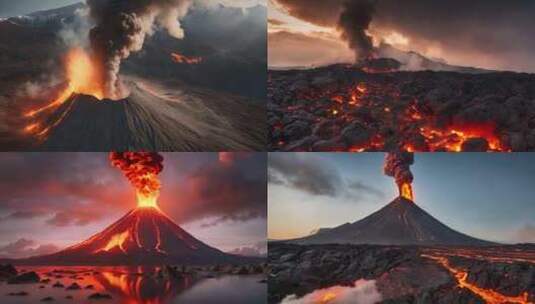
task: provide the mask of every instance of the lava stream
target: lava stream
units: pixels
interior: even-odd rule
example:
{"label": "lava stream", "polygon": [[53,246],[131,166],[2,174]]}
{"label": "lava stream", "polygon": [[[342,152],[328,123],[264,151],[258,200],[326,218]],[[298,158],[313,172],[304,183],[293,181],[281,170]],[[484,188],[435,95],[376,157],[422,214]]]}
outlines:
{"label": "lava stream", "polygon": [[491,304],[510,303],[529,304],[533,304],[532,302],[528,302],[528,293],[526,292],[521,295],[515,297],[513,296],[507,296],[497,292],[491,289],[487,289],[481,288],[467,281],[468,276],[467,272],[460,269],[454,267],[450,265],[449,260],[445,257],[433,256],[425,254],[421,256],[427,258],[434,260],[448,270],[455,278],[459,287],[468,289],[475,294],[481,297],[486,303]]}

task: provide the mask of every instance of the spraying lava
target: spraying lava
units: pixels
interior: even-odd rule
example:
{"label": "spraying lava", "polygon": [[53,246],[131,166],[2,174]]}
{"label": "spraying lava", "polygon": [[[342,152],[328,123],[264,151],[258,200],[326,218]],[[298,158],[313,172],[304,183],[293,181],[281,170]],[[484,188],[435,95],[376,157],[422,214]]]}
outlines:
{"label": "spraying lava", "polygon": [[[100,73],[95,65],[94,58],[81,48],[73,48],[66,55],[64,61],[64,66],[65,74],[67,79],[65,87],[61,90],[55,99],[46,105],[25,113],[25,117],[30,118],[34,118],[45,112],[55,109],[63,104],[74,94],[81,94],[90,95],[100,100],[104,98],[104,87],[103,80],[100,76]],[[25,127],[25,131],[34,134],[40,137],[46,135],[53,127],[62,121],[59,119],[48,126],[34,121]]]}
{"label": "spraying lava", "polygon": [[163,169],[163,158],[160,154],[153,152],[110,152],[110,160],[112,165],[122,170],[125,175],[131,183],[136,189],[138,203],[138,207],[149,207],[158,208],[157,201],[159,194],[159,190],[161,186],[158,175]]}
{"label": "spraying lava", "polygon": [[387,154],[385,161],[384,169],[384,173],[389,176],[394,177],[399,190],[399,196],[408,199],[406,200],[414,201],[414,197],[412,189],[413,175],[410,170],[410,166],[414,163],[414,154],[409,152],[392,152]]}

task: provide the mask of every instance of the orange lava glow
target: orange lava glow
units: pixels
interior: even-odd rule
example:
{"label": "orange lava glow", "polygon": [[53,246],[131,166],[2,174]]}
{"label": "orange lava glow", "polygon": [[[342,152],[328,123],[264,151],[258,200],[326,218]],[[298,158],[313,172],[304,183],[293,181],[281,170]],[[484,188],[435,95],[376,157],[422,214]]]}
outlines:
{"label": "orange lava glow", "polygon": [[188,64],[192,65],[199,64],[203,62],[203,58],[201,57],[190,57],[174,52],[172,54],[171,52],[171,57],[173,61],[173,62],[183,64]]}
{"label": "orange lava glow", "polygon": [[403,183],[399,188],[400,192],[400,196],[408,200],[413,201],[414,201],[414,197],[412,187],[412,185],[408,183]]}
{"label": "orange lava glow", "polygon": [[526,292],[518,296],[507,296],[497,292],[491,289],[487,289],[481,288],[467,281],[468,276],[467,272],[461,269],[456,268],[450,265],[448,258],[426,255],[421,256],[434,260],[445,268],[454,276],[457,281],[458,286],[461,288],[465,288],[469,290],[483,299],[486,303],[491,304],[510,303],[529,304],[532,302],[528,302],[528,293]]}
{"label": "orange lava glow", "polygon": [[28,112],[25,116],[32,117],[44,111],[55,108],[62,104],[74,93],[89,95],[93,96],[100,100],[104,98],[104,87],[103,82],[100,78],[100,73],[96,70],[91,58],[82,48],[75,48],[70,50],[65,59],[65,70],[67,78],[67,87],[49,104],[37,109]]}
{"label": "orange lava glow", "polygon": [[[91,57],[81,48],[72,48],[65,57],[64,64],[67,81],[65,86],[59,94],[49,103],[39,108],[27,112],[23,115],[28,118],[33,118],[47,111],[57,108],[63,104],[75,93],[89,95],[93,96],[99,100],[104,98],[104,87],[101,75],[96,69],[96,65],[92,61]],[[25,127],[24,130],[27,133],[34,134],[40,137],[46,135],[52,128],[60,123],[65,118],[66,112],[48,126],[43,126],[39,123],[33,122]]]}
{"label": "orange lava glow", "polygon": [[163,169],[163,157],[157,153],[145,152],[111,152],[110,157],[111,165],[120,169],[121,169],[130,182],[135,187],[138,205],[139,208],[143,208],[147,207],[152,208],[158,208],[157,204],[157,200],[159,196],[159,191],[161,186],[158,175]]}
{"label": "orange lava glow", "polygon": [[126,252],[124,246],[125,242],[126,242],[130,235],[129,231],[125,231],[125,232],[118,234],[114,235],[108,243],[101,249],[97,251],[109,251],[118,246],[121,251]]}
{"label": "orange lava glow", "polygon": [[490,123],[484,123],[480,124],[473,124],[455,125],[443,130],[436,129],[425,127],[420,128],[421,135],[425,137],[431,151],[434,151],[444,149],[450,152],[461,152],[463,144],[468,140],[474,138],[484,138],[488,143],[489,150],[494,151],[506,152],[509,149],[504,148],[499,138],[495,133],[495,126]]}

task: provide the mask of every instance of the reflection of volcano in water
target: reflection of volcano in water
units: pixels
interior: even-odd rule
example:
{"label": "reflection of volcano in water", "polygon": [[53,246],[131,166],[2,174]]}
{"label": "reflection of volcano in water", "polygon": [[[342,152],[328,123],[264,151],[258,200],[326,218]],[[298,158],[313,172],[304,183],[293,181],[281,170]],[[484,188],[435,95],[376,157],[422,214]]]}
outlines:
{"label": "reflection of volcano in water", "polygon": [[155,207],[140,207],[131,211],[122,218],[104,230],[85,241],[54,254],[45,256],[35,257],[16,261],[20,264],[47,265],[139,265],[174,264],[202,264],[235,263],[245,262],[246,258],[230,255],[207,245],[195,238],[177,225]]}
{"label": "reflection of volcano in water", "polygon": [[404,198],[399,197],[385,207],[363,219],[353,223],[349,223],[330,229],[320,229],[316,234],[292,241],[301,244],[326,244],[330,243],[351,244],[409,245],[453,245],[474,246],[491,245],[492,243],[474,238],[458,232],[443,224],[411,201]]}
{"label": "reflection of volcano in water", "polygon": [[121,303],[166,303],[177,296],[176,295],[189,288],[194,284],[193,277],[185,276],[178,280],[148,275],[145,268],[138,273],[118,272],[102,272],[94,277],[97,282],[106,290],[114,294],[118,295],[122,298]]}
{"label": "reflection of volcano in water", "polygon": [[188,92],[150,84],[136,80],[128,83],[131,90],[130,95],[124,99],[115,101],[109,100],[100,100],[90,95],[74,94],[63,103],[55,107],[31,116],[26,129],[40,141],[39,149],[48,150],[104,151],[117,150],[156,150],[163,151],[260,150],[265,144],[265,117],[260,107],[240,97],[203,90],[188,88]]}

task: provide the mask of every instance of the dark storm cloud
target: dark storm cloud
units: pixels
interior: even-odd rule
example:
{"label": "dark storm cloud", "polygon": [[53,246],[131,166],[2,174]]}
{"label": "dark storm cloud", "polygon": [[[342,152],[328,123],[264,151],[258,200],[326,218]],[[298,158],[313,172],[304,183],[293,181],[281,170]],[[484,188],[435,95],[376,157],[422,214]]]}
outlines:
{"label": "dark storm cloud", "polygon": [[120,174],[111,169],[106,154],[98,153],[0,153],[0,213],[8,215],[3,218],[11,220],[42,219],[47,223],[54,226],[85,225],[98,220],[108,211],[121,206],[121,201],[116,198],[126,195],[130,189],[123,183],[114,183],[114,187],[109,187],[109,182],[120,179]]}
{"label": "dark storm cloud", "polygon": [[343,178],[338,170],[327,160],[311,157],[300,157],[300,155],[295,153],[279,153],[277,154],[270,154],[268,165],[268,180],[270,184],[278,185],[282,185],[299,190],[312,195],[321,196],[336,197],[344,195],[358,201],[365,196],[369,195],[381,198],[385,195],[382,191],[360,181],[354,180],[347,180]]}
{"label": "dark storm cloud", "polygon": [[337,195],[338,186],[341,180],[335,169],[323,163],[310,158],[302,158],[297,154],[271,154],[269,159],[268,170],[271,182],[275,179],[289,186],[314,195],[323,195],[333,197]]}
{"label": "dark storm cloud", "polygon": [[[212,218],[210,222],[205,224],[204,227],[214,226],[226,222],[242,222],[258,218],[265,218],[267,214],[266,157],[265,153],[240,153],[232,155],[225,153],[219,155],[215,161],[207,161],[187,173],[180,166],[176,166],[183,176],[181,181],[171,185],[164,184],[160,201],[165,205],[165,210],[169,210],[180,223],[189,222],[206,218]],[[171,170],[171,166],[166,166]]]}
{"label": "dark storm cloud", "polygon": [[[475,0],[471,1],[455,0],[446,1],[438,0],[408,0],[401,2],[397,0],[376,0],[375,13],[372,22],[373,27],[395,30],[410,38],[412,46],[420,46],[424,47],[437,42],[445,54],[451,54],[451,56],[471,58],[470,56],[482,55],[489,61],[489,65],[504,66],[514,69],[528,69],[535,70],[534,58],[535,54],[535,40],[531,29],[535,28],[535,1],[527,0],[514,0],[505,2],[501,0]],[[280,4],[284,6],[290,14],[298,18],[320,25],[335,27],[338,23],[344,1],[340,0],[327,1],[319,0],[275,0]],[[369,2],[366,0],[351,0],[350,2]]]}

